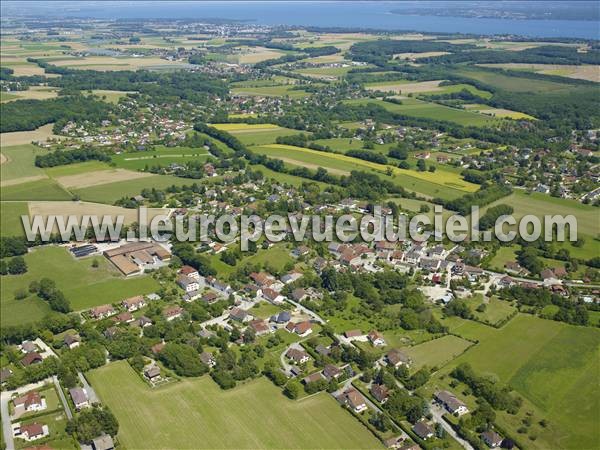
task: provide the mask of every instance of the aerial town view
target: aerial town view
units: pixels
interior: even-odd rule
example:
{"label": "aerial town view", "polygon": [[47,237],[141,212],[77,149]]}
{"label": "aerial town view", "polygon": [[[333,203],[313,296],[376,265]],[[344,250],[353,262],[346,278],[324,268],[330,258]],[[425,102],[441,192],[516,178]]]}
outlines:
{"label": "aerial town view", "polygon": [[1,6],[0,93],[0,450],[294,449],[600,450],[600,6],[599,2],[407,1],[163,1],[3,1]]}

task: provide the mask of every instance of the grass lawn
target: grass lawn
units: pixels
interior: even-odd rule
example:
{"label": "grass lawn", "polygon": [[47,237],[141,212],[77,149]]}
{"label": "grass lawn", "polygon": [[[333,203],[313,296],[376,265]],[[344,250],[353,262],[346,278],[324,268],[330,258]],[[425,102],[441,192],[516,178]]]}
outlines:
{"label": "grass lawn", "polygon": [[93,202],[112,204],[117,200],[123,197],[131,197],[139,194],[145,188],[150,188],[163,189],[172,185],[191,185],[194,181],[198,182],[198,180],[187,179],[166,175],[155,175],[152,176],[125,181],[110,183],[74,190],[74,193],[78,194],[82,200]]}
{"label": "grass lawn", "polygon": [[32,295],[23,300],[14,300],[14,293],[18,288],[27,290],[30,282],[46,277],[54,280],[70,302],[73,310],[80,310],[107,303],[112,303],[131,296],[150,293],[158,289],[158,284],[152,277],[144,276],[125,279],[102,255],[94,258],[100,263],[98,268],[91,268],[93,258],[75,260],[64,247],[50,246],[35,249],[24,256],[28,269],[27,273],[20,275],[10,275],[2,276],[1,291],[2,325],[7,325],[37,321],[49,310],[46,303]]}
{"label": "grass lawn", "polygon": [[156,389],[149,388],[134,372],[126,362],[120,361],[88,373],[91,383],[102,400],[116,416],[120,425],[118,438],[122,445],[127,448],[352,448],[379,448],[380,444],[369,431],[339,406],[330,395],[323,393],[298,401],[292,401],[284,397],[280,390],[263,377],[228,391],[223,391],[208,377],[188,379]]}
{"label": "grass lawn", "polygon": [[[577,327],[528,315],[519,314],[500,330],[471,321],[457,320],[452,332],[471,339],[479,339],[478,343],[436,374],[428,386],[433,390],[436,384],[440,384],[453,367],[462,362],[469,362],[478,373],[490,375],[509,385],[527,400],[516,417],[501,412],[497,418],[499,424],[524,441],[532,448],[546,449],[551,448],[594,448],[600,438],[600,430],[597,425],[597,419],[600,415],[600,392],[597,387],[597,378],[600,371],[600,330],[587,327]],[[515,432],[522,425],[521,421],[527,410],[534,411],[534,423],[544,418],[549,422],[548,428],[534,427],[533,433],[537,435],[537,440],[531,441]]]}
{"label": "grass lawn", "polygon": [[516,261],[516,251],[520,250],[520,245],[514,244],[513,245],[500,247],[490,262],[490,268],[497,271],[502,272],[505,270],[505,263],[512,261]]}
{"label": "grass lawn", "polygon": [[464,352],[473,344],[469,341],[453,335],[447,335],[410,347],[402,349],[404,352],[410,356],[413,362],[411,366],[411,370],[417,370],[424,366],[431,368],[435,367],[440,368]]}
{"label": "grass lawn", "polygon": [[279,313],[283,309],[279,307],[270,303],[261,301],[261,302],[255,304],[250,310],[250,312],[253,316],[258,317],[263,319],[267,319],[272,316]]}
{"label": "grass lawn", "polygon": [[397,104],[374,99],[365,99],[349,100],[344,102],[353,105],[364,105],[372,103],[383,107],[391,112],[412,117],[433,119],[435,120],[453,122],[460,125],[467,126],[484,126],[494,124],[498,120],[488,116],[460,109],[452,108],[439,104],[418,100],[414,98],[402,98],[402,104]]}
{"label": "grass lawn", "polygon": [[0,202],[0,236],[20,236],[24,235],[24,232],[20,216],[29,214],[28,206],[26,202]]}
{"label": "grass lawn", "polygon": [[[282,271],[287,263],[295,261],[290,254],[290,250],[283,244],[279,244],[267,249],[259,249],[256,254],[246,256],[237,262],[235,266],[224,263],[220,258],[220,254],[212,254],[208,256],[211,266],[215,269],[220,276],[228,276],[235,272],[240,267],[247,265],[258,265],[262,267],[267,264],[276,271]],[[248,255],[246,252],[244,255]]]}
{"label": "grass lawn", "polygon": [[262,165],[256,165],[252,166],[253,170],[262,172],[266,179],[275,179],[277,182],[291,185],[296,187],[300,187],[304,183],[312,183],[316,184],[324,189],[328,186],[326,183],[319,182],[287,174],[274,171]]}
{"label": "grass lawn", "polygon": [[486,305],[486,308],[484,312],[480,312],[475,310],[481,303],[481,299],[475,301],[473,305],[473,313],[477,319],[483,322],[495,325],[504,320],[515,312],[516,308],[509,302],[500,300],[494,297],[492,297]]}

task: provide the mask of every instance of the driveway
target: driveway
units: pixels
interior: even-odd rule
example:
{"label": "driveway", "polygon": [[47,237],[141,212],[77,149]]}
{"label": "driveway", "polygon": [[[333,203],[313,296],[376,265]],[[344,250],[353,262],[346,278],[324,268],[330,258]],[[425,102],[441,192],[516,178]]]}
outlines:
{"label": "driveway", "polygon": [[433,417],[435,422],[440,424],[449,435],[458,442],[461,446],[467,450],[474,450],[470,443],[460,437],[448,423],[441,417],[447,412],[438,405],[431,401],[430,407],[430,411]]}
{"label": "driveway", "polygon": [[21,395],[31,390],[38,389],[52,382],[52,378],[47,378],[47,379],[18,388],[12,391],[5,391],[0,393],[0,413],[2,420],[3,435],[6,446],[6,450],[14,450],[15,448],[11,424],[11,420],[9,414],[9,402],[14,395]]}

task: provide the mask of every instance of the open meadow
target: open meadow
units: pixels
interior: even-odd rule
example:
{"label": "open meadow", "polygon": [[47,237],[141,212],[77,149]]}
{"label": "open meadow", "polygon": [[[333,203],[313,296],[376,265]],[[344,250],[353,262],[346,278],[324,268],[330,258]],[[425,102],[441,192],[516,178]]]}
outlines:
{"label": "open meadow", "polygon": [[104,403],[109,406],[119,421],[120,426],[118,438],[122,445],[128,448],[160,449],[165,448],[311,448],[338,448],[342,449],[379,448],[380,444],[370,432],[347,412],[342,409],[328,393],[322,393],[297,401],[290,400],[283,396],[280,390],[263,377],[224,392],[208,377],[184,380],[156,389],[151,389],[139,378],[124,360],[90,372],[88,376],[92,385]]}
{"label": "open meadow", "polygon": [[[597,375],[600,370],[600,330],[573,326],[558,322],[541,319],[529,315],[519,314],[500,329],[457,318],[452,318],[451,333],[479,342],[438,372],[427,385],[427,391],[432,392],[438,387],[446,387],[450,379],[447,374],[460,363],[467,362],[480,374],[490,376],[508,385],[526,400],[516,417],[505,413],[498,413],[497,422],[503,427],[535,449],[562,448],[593,448],[600,438],[600,431],[597,426],[597,419],[600,415],[600,392],[597,385]],[[534,424],[529,432],[536,435],[537,439],[533,441],[516,432],[527,410],[533,412]],[[540,419],[546,419],[549,425],[545,428],[536,424]],[[468,396],[467,403],[472,402],[473,398]]]}
{"label": "open meadow", "polygon": [[[377,175],[409,190],[430,196],[457,196],[465,192],[473,192],[477,190],[478,186],[461,179],[459,175],[450,171],[420,172],[413,170],[408,170],[367,161],[336,153],[323,152],[306,148],[297,147],[286,145],[275,144],[263,146],[253,147],[253,150],[281,160],[288,164],[315,169],[322,167],[335,175],[349,175],[352,170],[359,170],[376,173]],[[387,175],[388,167],[392,175]]]}

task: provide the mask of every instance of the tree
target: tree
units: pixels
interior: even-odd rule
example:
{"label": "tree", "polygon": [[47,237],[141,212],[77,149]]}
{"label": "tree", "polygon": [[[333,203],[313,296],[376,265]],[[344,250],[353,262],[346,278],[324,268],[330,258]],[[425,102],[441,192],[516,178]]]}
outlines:
{"label": "tree", "polygon": [[68,422],[66,429],[68,433],[75,435],[78,440],[86,444],[91,444],[93,439],[105,433],[114,437],[118,434],[119,425],[117,420],[110,410],[106,407],[95,407],[84,409],[77,417]]}
{"label": "tree", "polygon": [[284,389],[284,394],[291,399],[297,399],[301,391],[301,386],[299,382],[295,380],[290,380],[286,385]]}
{"label": "tree", "polygon": [[426,171],[426,164],[424,159],[419,159],[417,162],[417,169],[422,172]]}
{"label": "tree", "polygon": [[23,257],[19,256],[16,256],[9,261],[8,266],[8,272],[11,274],[22,274],[27,272],[27,265]]}

